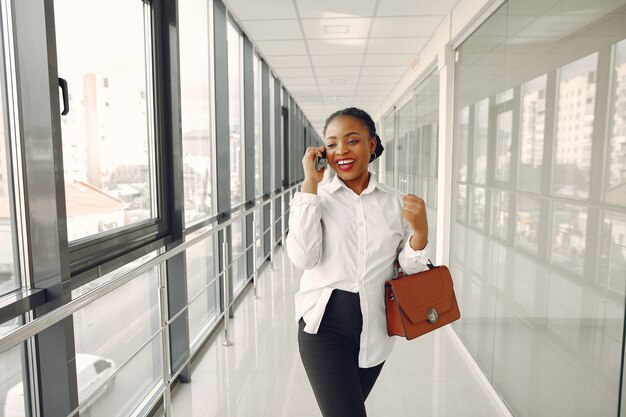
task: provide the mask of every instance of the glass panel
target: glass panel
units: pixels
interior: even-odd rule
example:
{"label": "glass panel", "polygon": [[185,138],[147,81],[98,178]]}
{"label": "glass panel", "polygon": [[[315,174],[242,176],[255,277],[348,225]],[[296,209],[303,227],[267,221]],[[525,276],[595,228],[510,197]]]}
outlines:
{"label": "glass panel", "polygon": [[622,206],[626,206],[626,41],[622,41],[616,45],[614,71],[613,75],[614,79],[613,83],[614,89],[612,92],[613,96],[613,115],[610,119],[611,125],[611,129],[609,133],[610,140],[608,153],[609,157],[609,166],[607,171],[608,181],[608,186],[605,192],[605,198],[607,202]]}
{"label": "glass panel", "polygon": [[[275,187],[275,163],[276,165],[275,156],[276,128],[275,101],[275,79],[274,75],[270,71],[269,98],[269,112],[270,116],[269,120],[270,134],[270,158],[268,159],[270,162],[270,175],[271,179],[270,186],[270,190],[274,191]],[[270,228],[269,224],[267,227]]]}
{"label": "glass panel", "polygon": [[518,205],[516,227],[516,240],[517,246],[537,254],[538,246],[538,236],[540,212],[540,203],[538,199],[522,195],[518,198]]}
{"label": "glass panel", "polygon": [[262,123],[262,109],[263,105],[262,88],[262,69],[261,62],[256,54],[254,56],[254,79],[255,85],[254,92],[255,98],[254,102],[255,108],[255,161],[255,197],[259,197],[263,195],[262,185],[263,165],[262,132],[263,128]]}
{"label": "glass panel", "polygon": [[467,222],[467,185],[458,184],[457,202],[456,211],[456,216],[457,220],[463,223]]}
{"label": "glass panel", "polygon": [[543,165],[546,106],[545,96],[547,75],[543,75],[522,85],[522,113],[520,143],[519,186],[521,190],[540,192],[541,182],[541,173]]}
{"label": "glass panel", "polygon": [[476,102],[475,109],[474,149],[473,161],[474,165],[474,183],[486,184],[487,164],[488,128],[489,106],[489,98]]}
{"label": "glass panel", "polygon": [[480,230],[484,230],[485,226],[485,218],[486,196],[486,192],[485,188],[479,187],[473,187],[473,193],[471,203],[470,211],[471,215],[471,219],[470,224],[474,227]]}
{"label": "glass panel", "polygon": [[56,0],[54,4],[59,76],[68,80],[70,114],[61,117],[68,237],[70,241],[94,235],[157,216],[152,203],[154,196],[152,177],[152,144],[149,134],[149,109],[147,95],[148,89],[146,75],[151,68],[146,64],[144,14],[144,3],[115,0],[111,2],[87,2],[76,0]]}
{"label": "glass panel", "polygon": [[437,211],[438,145],[439,99],[439,72],[432,72],[415,90],[415,103],[416,130],[413,138],[413,144],[407,153],[407,170],[409,174],[409,191],[419,196],[425,200],[429,228],[428,239],[428,255],[432,258],[436,256],[437,234]]}
{"label": "glass panel", "polygon": [[588,197],[591,159],[591,145],[593,130],[593,123],[595,104],[597,52],[584,58],[562,67],[559,72],[560,77],[558,97],[557,131],[554,176],[554,192],[558,194],[584,198]]}
{"label": "glass panel", "polygon": [[[154,268],[80,310],[73,315],[77,364],[78,394],[81,407],[87,405],[91,416],[110,416],[112,412],[117,416],[127,416],[145,398],[146,393],[163,377],[160,335],[155,337],[147,346],[112,379],[112,374],[119,368],[155,334],[159,331],[160,324],[159,309],[159,268]],[[105,278],[110,279],[120,275],[120,271],[115,271]]]}
{"label": "glass panel", "polygon": [[256,252],[257,256],[256,263],[257,266],[261,264],[264,258],[263,249],[262,227],[263,225],[263,212],[262,208],[260,208],[255,210],[256,212],[255,236]]}
{"label": "glass panel", "polygon": [[242,137],[243,133],[242,90],[243,83],[242,72],[242,64],[241,35],[229,20],[227,27],[228,61],[228,81],[229,103],[230,147],[230,174],[231,196],[231,206],[234,207],[243,201],[244,173],[243,150],[243,141]]}
{"label": "glass panel", "polygon": [[585,253],[585,235],[587,220],[587,209],[581,206],[570,204],[556,203],[554,207],[553,220],[552,241],[552,258],[553,262],[582,276]]}
{"label": "glass panel", "polygon": [[235,221],[232,225],[232,256],[231,261],[232,265],[231,274],[233,286],[233,293],[236,294],[240,291],[241,287],[247,282],[246,261],[246,256],[242,255],[244,251],[245,241],[245,229],[244,218],[239,221]]}
{"label": "glass panel", "polygon": [[[18,345],[0,355],[0,404],[2,408],[0,411],[0,416],[8,417],[27,416],[27,412],[28,390],[24,391],[24,367],[25,359],[22,346]],[[12,321],[0,324],[0,338],[19,326],[17,320],[10,320]]]}
{"label": "glass panel", "polygon": [[397,148],[397,153],[398,157],[393,171],[397,172],[399,182],[396,186],[397,189],[404,193],[422,194],[421,190],[417,190],[409,187],[410,178],[413,170],[415,156],[420,154],[415,152],[416,142],[416,125],[417,119],[415,98],[413,98],[399,110],[397,114],[398,131]]}
{"label": "glass panel", "polygon": [[[186,251],[187,275],[187,285],[188,299],[190,303],[189,310],[189,320],[190,342],[192,346],[198,344],[198,339],[219,314],[220,312],[219,284],[220,278],[216,279],[217,271],[217,263],[214,258],[215,254],[214,238],[209,238],[191,247]],[[200,233],[207,230],[203,229]]]}
{"label": "glass panel", "polygon": [[602,228],[603,236],[603,244],[601,245],[600,266],[598,276],[603,279],[603,287],[611,294],[618,295],[622,297],[625,295],[625,280],[624,271],[626,271],[626,214],[622,213],[606,212],[604,216]]}
{"label": "glass panel", "polygon": [[494,191],[492,215],[493,215],[492,230],[493,235],[501,239],[506,241],[508,232],[509,202],[509,193],[498,191]]}
{"label": "glass panel", "polygon": [[[5,90],[4,73],[4,64],[0,70],[0,77],[2,77],[2,82],[0,82],[0,114],[2,118],[0,122],[0,296],[21,286],[14,253],[15,229],[11,207],[12,184],[10,163],[11,159],[11,149],[10,138],[7,132],[8,113],[5,107],[7,94]],[[4,62],[4,44],[0,45],[0,62]]]}
{"label": "glass panel", "polygon": [[470,112],[469,105],[461,110],[459,114],[458,138],[458,143],[459,149],[456,153],[457,159],[457,169],[458,181],[465,182],[469,179],[467,178],[468,168],[468,160],[469,156],[468,152],[469,134],[469,116]]}
{"label": "glass panel", "polygon": [[395,130],[394,122],[395,114],[392,110],[383,120],[383,135],[381,138],[385,148],[384,155],[385,153],[385,170],[384,183],[394,187],[394,172],[395,160],[394,162]]}
{"label": "glass panel", "polygon": [[[450,264],[460,309],[465,311],[464,319],[452,325],[514,415],[521,417],[586,416],[613,416],[619,413],[626,279],[626,218],[625,207],[626,104],[626,1],[572,2],[509,0],[481,25],[457,50],[455,70],[455,119],[461,127],[466,106],[477,125],[473,151],[467,191],[472,225],[480,223],[484,201],[487,234],[467,227],[461,222],[452,222]],[[483,167],[493,168],[495,178],[508,179],[507,183],[486,181],[484,193],[475,183],[484,182]],[[460,163],[452,190],[458,190],[457,217],[462,216],[462,189],[457,182],[463,177]],[[456,129],[453,147],[455,154],[463,150],[462,129]],[[507,111],[518,130],[502,132],[509,124]],[[510,139],[514,146],[510,155],[505,152]],[[514,246],[502,238],[515,238]],[[485,136],[490,141],[484,153]],[[519,133],[519,154],[515,147]],[[478,160],[486,155],[484,165]]]}
{"label": "glass panel", "polygon": [[493,199],[498,200],[497,191],[487,180],[487,168],[493,169],[492,177],[495,173],[495,161],[487,158],[495,158],[496,131],[496,109],[503,110],[495,105],[495,95],[511,88],[506,86],[506,27],[508,6],[506,2],[466,40],[456,52],[455,75],[455,125],[453,141],[453,153],[456,159],[452,189],[456,195],[457,203],[453,205],[453,217],[462,220],[451,222],[450,251],[450,270],[455,282],[455,291],[460,309],[465,318],[452,325],[487,377],[491,380],[493,369],[496,303],[501,295],[497,290],[497,276],[493,273],[497,266],[500,240],[494,237],[498,232],[493,221]]}
{"label": "glass panel", "polygon": [[210,95],[209,78],[210,71],[209,58],[209,24],[208,3],[204,0],[192,0],[179,3],[179,32],[182,122],[184,182],[184,203],[185,221],[188,225],[193,220],[214,214],[216,210],[213,200],[212,163],[212,152]]}
{"label": "glass panel", "polygon": [[496,169],[495,176],[496,180],[506,182],[510,180],[511,149],[512,141],[512,110],[497,114],[496,124]]}

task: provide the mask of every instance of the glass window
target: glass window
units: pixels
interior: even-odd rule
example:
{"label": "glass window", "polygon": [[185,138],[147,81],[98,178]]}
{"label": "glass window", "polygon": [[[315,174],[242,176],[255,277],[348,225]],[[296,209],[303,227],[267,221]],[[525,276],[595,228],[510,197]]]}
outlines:
{"label": "glass window", "polygon": [[[163,375],[160,330],[159,299],[159,279],[160,269],[156,267],[73,314],[79,403],[82,410],[89,410],[89,416],[112,416],[127,416],[142,402],[148,392],[161,380]],[[113,279],[129,269],[143,263],[153,255],[148,256],[109,274],[101,279],[107,280]],[[119,373],[113,379],[113,373],[119,369]],[[137,357],[130,358],[138,351]]]}
{"label": "glass window", "polygon": [[243,255],[245,248],[245,227],[244,218],[239,221],[235,221],[232,225],[232,240],[231,244],[232,256],[230,262],[232,265],[231,274],[233,289],[233,294],[237,295],[247,281],[246,260],[247,256]]}
{"label": "glass window", "polygon": [[503,240],[507,241],[508,227],[509,203],[509,194],[501,191],[494,191],[493,196],[493,205],[492,212],[493,220],[491,224],[492,229],[491,231],[493,235]]}
{"label": "glass window", "polygon": [[150,89],[146,75],[151,71],[146,59],[144,3],[115,0],[111,2],[87,2],[76,0],[59,0],[54,2],[59,76],[68,80],[70,114],[61,117],[68,237],[71,241],[128,225],[157,216],[153,202],[155,197],[153,175],[153,145],[150,133]]}
{"label": "glass window", "polygon": [[541,186],[541,173],[543,160],[546,108],[546,84],[547,76],[543,75],[522,85],[522,90],[520,144],[519,185],[520,189],[527,191],[540,192]]}
{"label": "glass window", "polygon": [[228,80],[229,102],[230,147],[230,175],[231,197],[231,206],[234,207],[243,202],[244,194],[244,179],[243,128],[243,111],[242,88],[243,84],[242,69],[242,39],[240,34],[229,20],[227,27],[228,61]]}
{"label": "glass window", "polygon": [[[269,160],[271,164],[270,167],[270,171],[271,183],[270,190],[274,191],[275,187],[275,146],[276,136],[275,105],[276,107],[275,98],[275,79],[274,75],[270,71],[269,99],[269,112],[270,116],[269,120],[270,134],[270,156]],[[271,227],[267,224],[267,228]]]}
{"label": "glass window", "polygon": [[[0,122],[0,296],[21,286],[15,258],[14,246],[15,238],[15,228],[13,219],[11,197],[13,193],[12,191],[11,170],[10,164],[11,158],[11,149],[10,138],[7,132],[6,126],[8,115],[7,110],[5,107],[7,94],[5,90],[4,73],[4,64],[0,70],[1,83],[0,84],[0,114],[2,118]],[[3,43],[0,47],[0,63],[4,60]]]}
{"label": "glass window", "polygon": [[474,183],[486,184],[487,162],[488,130],[489,122],[489,99],[487,98],[476,103],[475,108],[475,119],[474,142],[474,156],[473,160],[474,166]]}
{"label": "glass window", "polygon": [[499,181],[508,182],[510,178],[511,152],[512,138],[512,111],[508,111],[497,114],[496,124],[496,166],[495,179]]}
{"label": "glass window", "polygon": [[[464,110],[469,105],[470,136],[475,133],[474,143],[470,142],[469,177],[479,184],[467,186],[470,227],[486,223],[484,235],[458,221],[451,223],[450,268],[460,289],[459,302],[475,320],[454,325],[471,353],[516,416],[550,417],[558,414],[577,416],[619,414],[624,312],[626,221],[622,208],[626,202],[625,171],[626,128],[626,31],[624,2],[593,1],[594,14],[588,14],[590,2],[549,5],[549,11],[528,15],[528,1],[508,0],[463,42],[456,52],[454,92],[456,127],[463,126]],[[454,132],[453,153],[464,153],[463,130]],[[452,190],[456,191],[463,174],[463,164],[458,165]],[[506,183],[486,180],[484,172],[488,166],[496,180],[510,178]],[[585,375],[585,379],[559,377],[555,390],[555,375]],[[508,111],[515,128],[510,137]],[[558,25],[559,36],[547,36]],[[520,380],[533,381],[532,390]],[[506,152],[510,142],[514,151]],[[460,194],[459,205],[465,204]]]}
{"label": "glass window", "polygon": [[[217,265],[215,261],[214,236],[187,249],[186,254],[187,287],[189,307],[189,323],[190,343],[193,348],[198,345],[210,325],[220,313],[220,306],[219,279],[216,279],[217,271]],[[201,229],[198,234],[207,230]],[[188,237],[193,238],[193,235]]]}
{"label": "glass window", "polygon": [[394,169],[395,164],[394,160],[395,148],[394,150],[395,142],[395,128],[394,121],[396,112],[392,111],[383,120],[383,136],[381,136],[385,149],[385,171],[384,182],[390,186],[394,186]]}
{"label": "glass window", "polygon": [[[18,345],[0,355],[0,405],[4,408],[0,411],[0,415],[7,417],[14,416],[27,416],[28,389],[24,390],[24,369],[25,357],[22,345]],[[17,319],[0,324],[0,337],[18,327]]]}
{"label": "glass window", "polygon": [[589,181],[591,161],[591,148],[595,103],[597,52],[562,67],[559,72],[557,119],[556,144],[554,155],[554,193],[562,195],[586,198],[589,192]]}
{"label": "glass window", "polygon": [[397,151],[398,157],[393,170],[397,173],[399,182],[397,188],[404,193],[417,193],[422,194],[422,190],[413,189],[409,190],[409,182],[412,176],[408,169],[413,169],[413,164],[410,163],[418,154],[414,148],[418,145],[416,141],[416,101],[414,96],[408,103],[398,110],[397,115],[398,130]]}
{"label": "glass window", "polygon": [[585,241],[587,218],[587,210],[584,206],[562,203],[555,203],[553,217],[552,244],[552,258],[553,262],[572,271],[582,275],[585,255]]}
{"label": "glass window", "polygon": [[185,220],[187,224],[195,220],[215,213],[215,209],[212,176],[212,157],[211,118],[209,78],[210,71],[209,56],[209,26],[208,3],[204,0],[191,0],[179,3],[179,33],[181,92],[183,151],[184,205]]}
{"label": "glass window", "polygon": [[613,114],[610,119],[611,125],[609,133],[610,140],[608,153],[609,159],[609,166],[607,172],[608,182],[608,186],[605,192],[605,198],[608,202],[622,206],[626,206],[626,40],[618,43],[615,48],[615,58],[613,76]]}
{"label": "glass window", "polygon": [[540,203],[538,199],[522,195],[518,199],[516,231],[516,242],[519,247],[521,247],[530,252],[537,253],[538,247],[538,236],[540,213]]}
{"label": "glass window", "polygon": [[463,182],[467,181],[468,160],[469,126],[469,118],[470,110],[469,106],[465,106],[459,113],[458,140],[459,149],[457,153],[457,169],[458,181]]}
{"label": "glass window", "polygon": [[262,135],[263,128],[262,123],[262,110],[263,106],[262,87],[262,65],[259,58],[255,53],[253,62],[254,78],[254,89],[255,127],[255,153],[254,157],[255,173],[255,197],[259,197],[263,194],[262,185],[263,160]]}
{"label": "glass window", "polygon": [[456,219],[462,223],[467,223],[467,186],[463,184],[459,184],[458,187],[457,196],[456,215]]}
{"label": "glass window", "polygon": [[486,193],[485,188],[481,187],[473,187],[472,199],[470,201],[471,205],[470,209],[471,217],[471,225],[476,228],[480,230],[484,230],[485,224]]}
{"label": "glass window", "polygon": [[601,245],[600,266],[599,277],[607,281],[604,285],[609,291],[622,297],[625,295],[624,276],[624,271],[626,271],[626,214],[622,213],[608,212],[604,214],[602,229],[603,234],[608,244]]}

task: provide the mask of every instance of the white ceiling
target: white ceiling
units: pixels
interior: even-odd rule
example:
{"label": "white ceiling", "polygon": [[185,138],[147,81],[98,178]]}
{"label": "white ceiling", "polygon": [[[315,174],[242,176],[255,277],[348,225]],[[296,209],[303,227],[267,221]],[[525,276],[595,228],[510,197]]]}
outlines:
{"label": "white ceiling", "polygon": [[262,55],[298,103],[320,134],[326,117],[338,108],[357,106],[373,113],[409,68],[410,64],[422,49],[457,0],[236,0],[225,0],[232,14],[249,36]]}

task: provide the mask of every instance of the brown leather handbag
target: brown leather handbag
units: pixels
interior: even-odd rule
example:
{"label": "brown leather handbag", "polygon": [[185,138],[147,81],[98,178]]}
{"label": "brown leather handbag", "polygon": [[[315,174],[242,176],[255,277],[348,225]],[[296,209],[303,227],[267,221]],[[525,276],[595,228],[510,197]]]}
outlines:
{"label": "brown leather handbag", "polygon": [[418,273],[406,276],[400,271],[399,265],[396,261],[397,274],[398,278],[385,281],[385,296],[388,336],[405,336],[408,341],[450,323],[460,318],[460,314],[453,288],[453,282],[448,268],[443,265],[435,266],[428,260],[428,269]]}

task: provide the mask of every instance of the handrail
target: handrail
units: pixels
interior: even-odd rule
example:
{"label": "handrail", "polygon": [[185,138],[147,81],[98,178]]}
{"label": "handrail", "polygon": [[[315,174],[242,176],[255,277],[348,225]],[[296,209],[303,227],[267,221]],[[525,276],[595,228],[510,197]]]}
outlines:
{"label": "handrail", "polygon": [[25,324],[10,332],[0,339],[0,354],[5,352],[73,314],[88,305],[113,291],[158,265],[181,253],[188,248],[222,230],[241,218],[245,217],[279,197],[283,196],[300,185],[296,184],[279,192],[271,193],[271,198],[259,205],[256,205],[235,215],[228,220],[184,242],[177,246],[158,255],[154,258],[93,290],[34,320]]}

